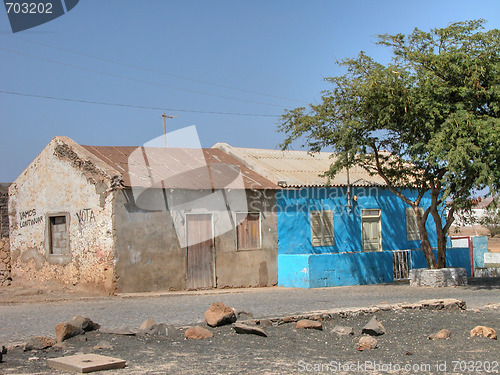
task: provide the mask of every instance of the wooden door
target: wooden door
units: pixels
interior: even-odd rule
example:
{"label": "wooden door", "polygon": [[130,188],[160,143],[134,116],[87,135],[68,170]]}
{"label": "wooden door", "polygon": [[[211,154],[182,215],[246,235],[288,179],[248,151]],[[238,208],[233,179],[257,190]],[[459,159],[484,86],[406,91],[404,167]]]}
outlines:
{"label": "wooden door", "polygon": [[213,246],[212,223],[212,214],[186,214],[187,241],[187,289],[205,289],[214,287],[214,259]]}

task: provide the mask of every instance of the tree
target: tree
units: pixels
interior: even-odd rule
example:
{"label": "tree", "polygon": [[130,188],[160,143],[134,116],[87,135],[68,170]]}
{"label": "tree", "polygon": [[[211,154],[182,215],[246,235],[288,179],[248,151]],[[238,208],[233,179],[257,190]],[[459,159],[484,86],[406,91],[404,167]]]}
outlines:
{"label": "tree", "polygon": [[486,209],[485,215],[479,219],[479,224],[483,225],[489,230],[492,238],[500,234],[500,197],[496,196]]}
{"label": "tree", "polygon": [[[454,23],[445,28],[439,28],[426,32],[416,29],[409,35],[379,35],[377,44],[389,48],[392,53],[392,61],[385,65],[377,62],[362,52],[354,59],[347,59],[337,63],[347,71],[342,75],[325,79],[333,85],[333,89],[323,92],[321,103],[286,111],[277,129],[286,134],[282,149],[290,148],[295,140],[313,152],[328,148],[335,152],[335,159],[325,176],[333,176],[342,169],[358,164],[370,173],[380,175],[386,183],[387,188],[412,207],[416,215],[421,243],[429,268],[445,268],[446,252],[446,234],[452,223],[454,210],[470,208],[470,191],[488,186],[493,190],[498,188],[500,179],[499,163],[500,157],[500,29],[485,31],[483,20]],[[435,224],[438,241],[437,260],[433,254],[425,224],[430,214]],[[432,204],[422,212],[419,206],[425,194],[430,194]],[[402,194],[405,188],[417,189],[418,195],[414,201]],[[443,210],[446,201],[448,210]]]}

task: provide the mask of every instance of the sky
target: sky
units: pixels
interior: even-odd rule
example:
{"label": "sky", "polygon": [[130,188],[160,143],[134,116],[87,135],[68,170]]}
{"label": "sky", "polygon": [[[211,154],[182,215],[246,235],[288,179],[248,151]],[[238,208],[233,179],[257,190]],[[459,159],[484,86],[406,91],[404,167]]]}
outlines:
{"label": "sky", "polygon": [[453,22],[482,18],[487,20],[487,28],[500,28],[500,0],[357,0],[343,1],[303,0],[80,0],[77,6],[63,16],[40,26],[12,34],[6,11],[0,7],[0,161],[0,182],[13,182],[55,136],[66,136],[83,145],[139,146],[163,134],[162,114],[177,117],[167,120],[167,130],[172,132],[195,124],[202,147],[210,147],[221,141],[236,147],[276,148],[285,136],[275,130],[285,110],[320,102],[322,91],[330,88],[323,78],[343,74],[336,61],[355,56],[362,50],[382,63],[390,59],[390,50],[375,44],[378,34],[411,33],[415,27],[424,30],[447,26]]}

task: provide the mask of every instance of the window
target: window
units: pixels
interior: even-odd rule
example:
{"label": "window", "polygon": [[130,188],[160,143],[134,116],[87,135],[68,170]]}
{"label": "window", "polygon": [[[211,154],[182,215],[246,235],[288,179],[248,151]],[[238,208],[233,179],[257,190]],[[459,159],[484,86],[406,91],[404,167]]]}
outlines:
{"label": "window", "polygon": [[382,249],[381,217],[381,209],[362,209],[361,211],[362,233],[363,251],[381,251]]}
{"label": "window", "polygon": [[[410,241],[420,240],[417,219],[416,214],[413,208],[407,206],[406,211],[406,224],[407,240]],[[423,208],[419,208],[420,211],[423,216],[424,211]]]}
{"label": "window", "polygon": [[333,211],[310,211],[311,238],[312,246],[332,246],[335,244],[334,237],[334,230]]}
{"label": "window", "polygon": [[236,213],[236,220],[238,223],[236,232],[237,236],[237,250],[252,250],[261,249],[261,226],[260,213]]}
{"label": "window", "polygon": [[69,252],[69,240],[67,226],[67,215],[60,215],[58,216],[49,216],[48,219],[49,249],[49,254],[54,255],[67,255]]}

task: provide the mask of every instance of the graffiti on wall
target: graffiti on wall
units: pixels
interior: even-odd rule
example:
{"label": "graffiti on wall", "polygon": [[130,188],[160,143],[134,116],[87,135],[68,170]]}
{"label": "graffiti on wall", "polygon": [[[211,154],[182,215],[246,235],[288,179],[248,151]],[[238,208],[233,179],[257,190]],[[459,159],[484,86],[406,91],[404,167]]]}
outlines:
{"label": "graffiti on wall", "polygon": [[37,216],[36,209],[31,209],[29,210],[23,211],[19,213],[19,220],[20,222],[19,227],[22,228],[29,226],[32,226],[42,222],[43,220],[43,215],[41,215]]}
{"label": "graffiti on wall", "polygon": [[84,208],[79,211],[76,215],[80,224],[84,224],[96,222],[95,214],[94,213],[92,209],[88,208]]}

